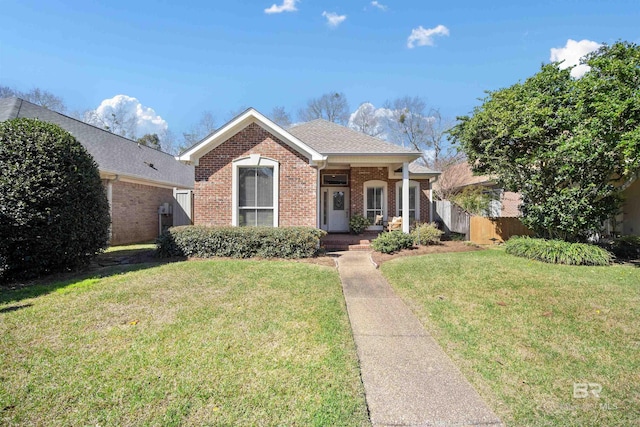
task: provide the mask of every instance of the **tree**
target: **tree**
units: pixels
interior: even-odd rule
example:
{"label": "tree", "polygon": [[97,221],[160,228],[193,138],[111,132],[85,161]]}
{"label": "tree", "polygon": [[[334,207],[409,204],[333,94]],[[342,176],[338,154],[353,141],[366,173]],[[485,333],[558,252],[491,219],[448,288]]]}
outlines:
{"label": "tree", "polygon": [[349,118],[349,107],[348,102],[344,93],[333,92],[324,94],[318,98],[314,98],[307,101],[307,106],[298,112],[299,121],[309,121],[317,119],[323,119],[343,125],[347,125]]}
{"label": "tree", "polygon": [[64,113],[67,109],[63,99],[48,91],[38,88],[34,88],[27,92],[22,92],[6,86],[0,86],[0,98],[15,97],[21,98],[40,106],[57,112]]}
{"label": "tree", "polygon": [[382,119],[380,118],[374,105],[368,102],[366,102],[361,104],[355,112],[350,116],[349,125],[350,128],[374,137],[378,137],[384,133],[384,124]]}
{"label": "tree", "polygon": [[0,237],[0,279],[11,278],[28,278],[73,267],[87,262],[108,244],[110,222],[108,201],[100,178],[98,167],[89,153],[71,134],[55,125],[37,120],[21,118],[0,123]]}
{"label": "tree", "polygon": [[[423,160],[431,166],[439,165],[441,156],[449,157],[456,155],[450,152],[444,153],[446,142],[445,135],[452,126],[451,120],[443,117],[438,109],[434,108],[427,109],[426,101],[422,98],[405,96],[385,103],[385,107],[387,111],[387,126],[389,138],[396,144],[419,151],[424,153]],[[433,155],[427,152],[432,149]]]}
{"label": "tree", "polygon": [[137,116],[126,104],[118,104],[107,114],[101,114],[96,110],[90,110],[85,112],[84,117],[85,122],[101,128],[115,134],[131,139],[136,138],[137,132]]}
{"label": "tree", "polygon": [[270,115],[271,120],[280,126],[284,128],[290,127],[292,123],[290,114],[287,112],[283,106],[277,106],[273,108],[273,109]]}
{"label": "tree", "polygon": [[200,116],[199,120],[194,125],[193,124],[188,132],[183,132],[183,141],[179,148],[179,152],[194,145],[212,132],[216,130],[216,120],[214,115],[209,111],[203,111]]}
{"label": "tree", "polygon": [[580,80],[570,77],[571,68],[560,70],[557,63],[543,65],[538,73],[524,82],[488,94],[481,106],[475,108],[472,117],[463,117],[450,133],[453,140],[460,144],[475,172],[493,175],[506,190],[521,192],[523,221],[540,236],[571,241],[583,240],[599,231],[603,222],[619,211],[619,189],[617,183],[623,182],[637,172],[640,166],[640,47],[632,43],[618,42],[610,46],[605,45],[582,60],[592,68]]}
{"label": "tree", "polygon": [[145,135],[137,139],[137,142],[142,145],[143,145],[159,150],[161,149],[161,144],[159,136],[156,134],[145,134]]}

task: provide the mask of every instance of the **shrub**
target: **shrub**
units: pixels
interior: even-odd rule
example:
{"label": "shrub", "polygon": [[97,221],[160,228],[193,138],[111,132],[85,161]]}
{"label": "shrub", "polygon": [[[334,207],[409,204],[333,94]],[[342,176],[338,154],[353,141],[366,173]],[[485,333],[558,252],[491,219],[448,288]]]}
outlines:
{"label": "shrub", "polygon": [[617,258],[624,259],[640,259],[640,236],[627,235],[617,238],[610,242],[603,244],[602,246],[614,254]]}
{"label": "shrub", "polygon": [[379,252],[389,254],[404,249],[412,247],[414,239],[412,235],[403,233],[402,231],[397,230],[389,232],[382,233],[370,243],[373,249]]}
{"label": "shrub", "polygon": [[439,243],[442,235],[445,234],[438,227],[436,223],[423,223],[421,224],[417,224],[413,231],[411,233],[413,237],[415,242],[420,245],[434,245]]}
{"label": "shrub", "polygon": [[607,251],[595,245],[580,243],[573,243],[557,240],[549,240],[525,237],[512,237],[505,243],[506,252],[513,255],[541,261],[551,263],[573,265],[610,265],[613,256]]}
{"label": "shrub", "polygon": [[306,258],[316,255],[319,244],[320,238],[327,233],[322,230],[309,227],[284,227],[280,228],[262,227],[216,227],[194,226],[182,226],[168,229],[157,240],[157,254],[162,257],[181,256],[207,258],[217,256],[239,258],[261,257],[270,258]]}
{"label": "shrub", "polygon": [[371,221],[365,217],[360,214],[356,213],[350,219],[349,224],[351,232],[357,235],[362,233],[365,229],[371,225]]}
{"label": "shrub", "polygon": [[16,119],[0,123],[0,250],[0,278],[20,279],[35,277],[51,272],[70,268],[86,262],[107,246],[109,235],[109,206],[96,163],[83,146],[69,133],[55,125],[31,119]]}

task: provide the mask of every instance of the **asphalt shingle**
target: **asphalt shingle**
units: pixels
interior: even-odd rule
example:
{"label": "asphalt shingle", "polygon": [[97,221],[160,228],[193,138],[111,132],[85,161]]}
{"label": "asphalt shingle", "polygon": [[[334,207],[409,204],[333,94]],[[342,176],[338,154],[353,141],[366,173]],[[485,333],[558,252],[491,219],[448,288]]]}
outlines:
{"label": "asphalt shingle", "polygon": [[58,125],[72,134],[90,153],[102,171],[150,181],[161,184],[184,188],[194,188],[194,167],[179,162],[171,155],[143,145],[131,140],[21,99],[17,98],[5,98],[0,100],[0,122],[16,118],[33,118]]}
{"label": "asphalt shingle", "polygon": [[325,155],[332,154],[358,154],[362,155],[371,154],[416,154],[417,152],[390,143],[329,121],[321,119],[317,119],[312,121],[297,125],[286,130],[290,133],[317,151]]}

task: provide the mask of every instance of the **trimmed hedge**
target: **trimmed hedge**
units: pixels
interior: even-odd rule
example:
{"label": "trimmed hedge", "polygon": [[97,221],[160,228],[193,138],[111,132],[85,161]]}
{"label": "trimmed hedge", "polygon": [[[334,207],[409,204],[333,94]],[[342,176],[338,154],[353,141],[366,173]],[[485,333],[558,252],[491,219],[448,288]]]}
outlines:
{"label": "trimmed hedge", "polygon": [[414,241],[414,235],[406,234],[398,230],[379,234],[371,243],[373,249],[379,252],[388,254],[396,252],[400,250],[413,247]]}
{"label": "trimmed hedge", "polygon": [[612,260],[612,254],[605,250],[595,245],[580,243],[573,243],[557,240],[548,240],[536,238],[524,237],[512,237],[505,244],[506,252],[513,255],[545,262],[550,263],[572,265],[581,265],[604,266],[609,265]]}
{"label": "trimmed hedge", "polygon": [[56,125],[32,119],[19,118],[0,123],[0,279],[27,279],[85,264],[108,245],[110,221],[108,201],[100,178],[97,164],[81,143],[68,132]]}
{"label": "trimmed hedge", "polygon": [[218,256],[222,257],[245,258],[257,257],[270,258],[306,258],[315,256],[319,247],[320,238],[326,234],[324,230],[308,227],[217,227],[195,226],[181,226],[171,228],[164,232],[157,240],[157,254],[162,257],[191,257],[206,258]]}

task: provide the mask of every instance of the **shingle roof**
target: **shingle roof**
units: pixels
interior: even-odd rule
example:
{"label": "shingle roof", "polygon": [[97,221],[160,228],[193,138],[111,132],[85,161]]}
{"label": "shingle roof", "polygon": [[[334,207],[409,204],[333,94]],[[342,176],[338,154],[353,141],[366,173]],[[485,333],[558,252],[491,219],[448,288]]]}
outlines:
{"label": "shingle roof", "polygon": [[101,171],[155,182],[161,184],[184,188],[194,188],[194,167],[179,162],[171,155],[144,145],[56,112],[18,98],[5,98],[0,100],[0,121],[18,118],[34,118],[56,124],[71,133],[89,152],[93,156]]}
{"label": "shingle roof", "polygon": [[318,119],[291,127],[287,131],[317,151],[325,155],[334,154],[350,154],[367,155],[371,154],[375,155],[382,154],[420,154],[419,152],[413,151],[348,128],[322,119]]}

